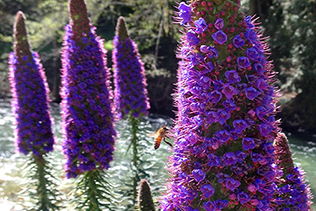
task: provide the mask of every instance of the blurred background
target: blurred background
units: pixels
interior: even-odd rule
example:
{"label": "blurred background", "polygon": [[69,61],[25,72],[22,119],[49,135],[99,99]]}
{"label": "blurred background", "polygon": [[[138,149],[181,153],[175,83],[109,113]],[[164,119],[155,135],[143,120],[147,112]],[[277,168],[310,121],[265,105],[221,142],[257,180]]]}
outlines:
{"label": "blurred background", "polygon": [[[280,99],[281,111],[277,116],[282,119],[282,127],[284,131],[306,135],[310,139],[314,139],[313,134],[316,134],[316,71],[316,53],[315,49],[316,43],[316,4],[315,0],[242,0],[242,11],[247,15],[256,15],[262,23],[262,29],[265,36],[270,36],[267,40],[271,49],[270,59],[274,61],[275,70],[278,74],[278,84],[284,96]],[[130,36],[138,45],[142,60],[145,64],[151,108],[150,112],[174,117],[173,101],[171,95],[174,91],[175,87],[178,60],[175,56],[177,48],[177,41],[181,35],[178,25],[173,24],[174,9],[176,5],[174,0],[89,0],[87,4],[91,21],[97,28],[97,34],[103,38],[105,47],[108,51],[108,67],[112,67],[112,40],[114,36],[116,23],[119,16],[125,16]],[[46,74],[51,92],[50,97],[52,101],[59,103],[61,100],[59,94],[60,84],[61,52],[64,31],[63,27],[69,22],[67,0],[0,0],[0,99],[7,99],[11,96],[8,78],[8,53],[13,50],[12,41],[13,41],[12,32],[15,15],[19,10],[23,11],[27,19],[26,23],[29,34],[29,40],[34,51],[39,52]]]}

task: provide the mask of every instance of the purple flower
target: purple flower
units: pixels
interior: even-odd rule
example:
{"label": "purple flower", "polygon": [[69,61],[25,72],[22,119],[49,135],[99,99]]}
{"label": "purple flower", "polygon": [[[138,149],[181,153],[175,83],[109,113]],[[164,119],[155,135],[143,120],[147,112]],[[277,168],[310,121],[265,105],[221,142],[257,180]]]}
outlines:
{"label": "purple flower", "polygon": [[241,68],[246,68],[250,66],[252,64],[248,61],[250,60],[246,57],[238,57],[237,60],[238,66]]}
{"label": "purple flower", "polygon": [[214,69],[214,65],[210,62],[207,62],[207,68],[210,72],[211,71]]}
{"label": "purple flower", "polygon": [[233,43],[235,47],[239,48],[243,46],[245,42],[244,41],[240,36],[241,35],[236,35],[233,39]]}
{"label": "purple flower", "polygon": [[217,210],[217,206],[211,201],[207,201],[209,202],[204,202],[203,204],[203,208],[208,211],[216,211]]}
{"label": "purple flower", "polygon": [[200,51],[203,53],[208,53],[209,51],[209,47],[205,45],[201,45],[200,47]]}
{"label": "purple flower", "polygon": [[222,18],[218,18],[215,22],[215,24],[214,25],[217,30],[221,30],[224,26],[224,22]]}
{"label": "purple flower", "polygon": [[193,30],[191,30],[185,35],[187,35],[187,39],[190,45],[190,46],[195,45],[197,45],[200,41],[196,34],[195,34]]}
{"label": "purple flower", "polygon": [[255,89],[252,87],[250,87],[246,89],[245,93],[247,98],[251,100],[254,100],[259,94],[259,92]]}
{"label": "purple flower", "polygon": [[204,173],[202,169],[194,169],[192,172],[192,174],[196,181],[199,182],[205,179],[205,171]]}
{"label": "purple flower", "polygon": [[239,92],[238,89],[237,89],[229,84],[227,83],[223,85],[222,93],[225,95],[227,100],[229,100],[235,95]]}
{"label": "purple flower", "polygon": [[248,48],[246,52],[247,57],[251,60],[255,61],[260,62],[260,58],[258,53],[255,48]]}
{"label": "purple flower", "polygon": [[236,109],[236,105],[233,100],[227,100],[223,102],[223,106],[224,106],[226,111],[228,111],[228,112]]}
{"label": "purple flower", "polygon": [[221,210],[227,206],[228,205],[228,201],[226,200],[216,200],[214,203],[216,204],[217,208]]}
{"label": "purple flower", "polygon": [[222,97],[222,94],[218,91],[216,90],[210,93],[210,100],[214,103],[216,103],[220,101]]}
{"label": "purple flower", "polygon": [[207,56],[210,58],[214,58],[213,57],[217,58],[218,56],[218,50],[217,52],[216,48],[210,46],[208,47],[209,53]]}
{"label": "purple flower", "polygon": [[251,199],[249,195],[242,191],[243,192],[238,193],[237,196],[238,201],[242,204],[244,204],[250,201],[250,199]]}
{"label": "purple flower", "polygon": [[245,129],[249,126],[248,125],[246,121],[241,119],[237,120],[235,120],[233,121],[233,125],[235,129],[235,132],[239,134]]}
{"label": "purple flower", "polygon": [[258,63],[255,63],[254,66],[254,70],[260,75],[262,75],[267,71],[262,64]]}
{"label": "purple flower", "polygon": [[240,186],[241,183],[237,180],[235,180],[231,178],[230,177],[227,181],[226,179],[226,187],[232,191],[236,189],[236,188]]}
{"label": "purple flower", "polygon": [[178,8],[180,12],[179,13],[180,18],[182,18],[181,25],[183,25],[191,21],[191,10],[190,6],[185,3],[186,2],[181,2]]}
{"label": "purple flower", "polygon": [[242,141],[243,149],[247,150],[254,149],[256,146],[254,141],[253,138],[244,137]]}
{"label": "purple flower", "polygon": [[230,138],[230,133],[228,131],[224,130],[220,131],[217,131],[215,134],[222,143],[223,143],[229,140]]}
{"label": "purple flower", "polygon": [[257,34],[256,33],[253,29],[248,28],[246,32],[245,33],[245,37],[253,44],[257,44],[259,43]]}
{"label": "purple flower", "polygon": [[199,18],[198,20],[194,22],[195,24],[196,29],[195,32],[199,34],[203,32],[207,29],[207,25],[204,19],[203,18]]}
{"label": "purple flower", "polygon": [[200,187],[202,188],[200,189],[203,194],[204,198],[208,198],[212,196],[214,193],[214,188],[211,186],[213,185],[207,184]]}
{"label": "purple flower", "polygon": [[214,40],[215,41],[219,44],[222,45],[227,41],[227,35],[221,30],[217,31],[216,33],[212,34],[212,37]]}
{"label": "purple flower", "polygon": [[237,159],[234,153],[232,152],[227,152],[229,153],[225,153],[222,159],[223,159],[223,160],[225,164],[225,165],[229,166],[228,165],[236,164],[237,163]]}
{"label": "purple flower", "polygon": [[258,129],[261,135],[265,137],[266,137],[271,133],[273,128],[269,125],[267,124],[260,124],[258,127]]}
{"label": "purple flower", "polygon": [[227,71],[226,70],[225,75],[227,79],[230,84],[235,83],[237,83],[241,81],[241,79],[237,72],[235,71],[237,70],[230,70],[232,71]]}
{"label": "purple flower", "polygon": [[247,23],[248,28],[250,28],[250,29],[254,27],[254,26],[251,21],[251,16],[247,16],[245,19],[246,25]]}
{"label": "purple flower", "polygon": [[207,164],[211,167],[215,166],[219,166],[221,165],[221,161],[220,157],[219,157],[214,154],[210,154],[209,156],[208,154],[209,163]]}
{"label": "purple flower", "polygon": [[230,114],[230,113],[225,110],[221,109],[219,109],[217,113],[218,121],[222,126],[226,121],[227,120],[229,119],[231,115]]}

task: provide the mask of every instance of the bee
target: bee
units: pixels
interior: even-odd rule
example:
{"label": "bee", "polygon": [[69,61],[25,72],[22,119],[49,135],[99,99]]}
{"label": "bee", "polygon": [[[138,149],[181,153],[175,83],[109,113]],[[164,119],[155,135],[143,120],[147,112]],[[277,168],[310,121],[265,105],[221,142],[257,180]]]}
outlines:
{"label": "bee", "polygon": [[172,144],[165,140],[165,139],[170,137],[168,136],[169,130],[166,125],[165,125],[158,129],[159,130],[155,133],[154,134],[155,140],[154,147],[156,151],[160,146],[162,140],[167,144],[172,147],[173,147]]}

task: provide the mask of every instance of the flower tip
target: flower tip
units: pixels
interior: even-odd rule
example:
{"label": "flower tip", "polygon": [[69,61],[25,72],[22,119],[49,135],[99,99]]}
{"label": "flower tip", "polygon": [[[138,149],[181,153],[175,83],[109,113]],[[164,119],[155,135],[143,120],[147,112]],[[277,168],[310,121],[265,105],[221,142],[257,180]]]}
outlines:
{"label": "flower tip", "polygon": [[18,11],[16,15],[14,27],[14,33],[15,37],[18,35],[26,35],[26,31],[25,22],[26,19],[24,13],[22,11]]}
{"label": "flower tip", "polygon": [[69,0],[69,13],[71,21],[80,28],[85,29],[81,31],[89,30],[86,32],[89,32],[90,28],[90,23],[89,21],[87,8],[86,4],[84,0]]}
{"label": "flower tip", "polygon": [[124,17],[120,16],[118,19],[116,29],[116,35],[121,39],[125,39],[129,37],[126,26]]}

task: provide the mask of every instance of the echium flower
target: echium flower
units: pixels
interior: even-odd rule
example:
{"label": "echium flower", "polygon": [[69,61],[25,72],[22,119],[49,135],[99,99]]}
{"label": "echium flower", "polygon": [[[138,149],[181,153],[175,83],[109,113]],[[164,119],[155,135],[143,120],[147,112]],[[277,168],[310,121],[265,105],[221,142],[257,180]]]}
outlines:
{"label": "echium flower", "polygon": [[[174,175],[167,184],[167,191],[161,203],[162,210],[205,210],[209,211],[222,210],[269,210],[275,188],[275,169],[272,141],[279,131],[279,123],[275,120],[277,91],[274,87],[272,64],[266,57],[268,47],[263,41],[256,23],[252,22],[250,17],[245,18],[243,14],[239,12],[240,0],[232,1],[217,0],[199,1],[194,0],[188,5],[184,3],[179,4],[179,16],[174,19],[184,26],[177,57],[181,59],[179,65],[177,91],[175,97],[175,103],[178,109],[174,130],[174,154],[170,161],[169,171]],[[184,9],[191,17],[184,20],[182,16]]]}
{"label": "echium flower", "polygon": [[16,16],[14,28],[14,36],[15,40],[14,47],[14,52],[10,53],[9,57],[11,90],[13,99],[12,102],[12,107],[15,118],[15,136],[17,151],[26,154],[31,153],[35,156],[40,156],[52,151],[53,149],[54,140],[52,130],[52,118],[49,111],[49,103],[48,93],[49,93],[44,70],[40,62],[39,56],[36,52],[32,52],[28,42],[25,24],[25,16],[20,10]]}
{"label": "echium flower", "polygon": [[64,39],[62,57],[62,63],[63,67],[62,72],[62,95],[63,99],[62,104],[63,129],[64,137],[63,147],[65,156],[67,160],[65,167],[67,173],[67,177],[75,177],[84,172],[96,169],[100,170],[109,168],[109,164],[113,157],[115,132],[112,120],[113,119],[112,108],[110,101],[111,95],[109,83],[109,70],[106,66],[106,51],[100,38],[96,36],[95,28],[91,26],[88,17],[86,5],[83,0],[70,0],[69,6],[70,18],[70,24],[65,27],[66,32]]}
{"label": "echium flower", "polygon": [[305,172],[300,168],[295,166],[292,159],[292,152],[291,154],[289,143],[285,134],[283,133],[279,133],[275,140],[273,144],[275,148],[274,154],[277,166],[278,172],[276,176],[278,189],[275,194],[276,210],[295,210],[306,211],[310,210],[311,201],[313,197],[309,186],[305,184],[304,176]]}
{"label": "echium flower", "polygon": [[148,109],[150,108],[149,101],[147,97],[146,81],[145,74],[144,65],[140,59],[140,56],[137,49],[137,45],[129,37],[126,27],[125,22],[123,17],[119,17],[117,24],[116,30],[116,34],[113,41],[114,47],[112,54],[113,54],[114,72],[114,82],[115,86],[114,95],[114,103],[116,110],[116,115],[120,118],[126,118],[130,112],[135,117],[143,116],[148,114]]}

